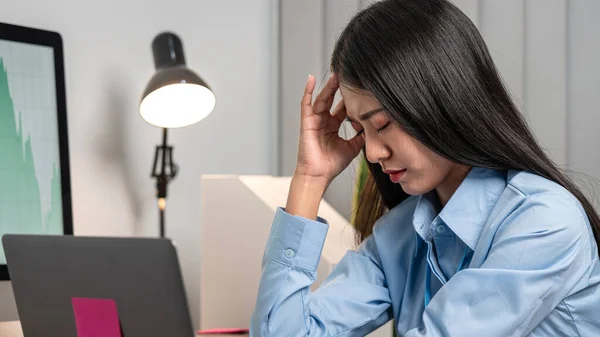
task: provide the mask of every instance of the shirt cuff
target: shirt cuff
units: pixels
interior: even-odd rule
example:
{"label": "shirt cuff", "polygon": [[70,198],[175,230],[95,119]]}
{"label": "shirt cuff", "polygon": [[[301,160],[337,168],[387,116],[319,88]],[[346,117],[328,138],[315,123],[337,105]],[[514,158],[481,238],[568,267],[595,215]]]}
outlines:
{"label": "shirt cuff", "polygon": [[270,258],[283,264],[304,269],[313,272],[317,269],[325,240],[329,226],[326,220],[319,217],[316,221],[301,217],[288,214],[283,208],[279,207],[276,212],[265,251],[265,255]]}

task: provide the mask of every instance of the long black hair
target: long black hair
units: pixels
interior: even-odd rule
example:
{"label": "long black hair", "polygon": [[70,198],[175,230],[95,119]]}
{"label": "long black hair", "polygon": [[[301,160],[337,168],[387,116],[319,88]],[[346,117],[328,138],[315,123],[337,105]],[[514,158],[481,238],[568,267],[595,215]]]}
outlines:
{"label": "long black hair", "polygon": [[[467,16],[447,0],[383,0],[372,5],[356,15],[341,34],[335,46],[331,61],[331,69],[345,85],[371,94],[379,101],[386,113],[410,135],[435,152],[453,162],[465,165],[504,170],[511,169],[528,171],[560,184],[577,198],[587,213],[596,241],[600,243],[600,219],[592,205],[577,187],[545,153],[533,135],[524,118],[512,100],[499,75],[484,41],[476,27]],[[375,221],[387,209],[391,209],[408,197],[399,184],[393,184],[378,164],[369,164],[370,176],[364,186],[355,213],[358,242],[370,235]]]}

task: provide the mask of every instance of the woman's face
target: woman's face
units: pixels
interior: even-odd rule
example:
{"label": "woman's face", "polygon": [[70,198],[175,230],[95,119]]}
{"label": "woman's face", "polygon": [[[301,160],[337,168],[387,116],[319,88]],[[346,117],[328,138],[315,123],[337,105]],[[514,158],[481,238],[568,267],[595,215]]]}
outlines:
{"label": "woman's face", "polygon": [[381,108],[380,104],[373,96],[350,89],[342,84],[339,88],[346,107],[348,119],[355,130],[362,133],[365,139],[366,157],[370,163],[379,163],[384,171],[389,174],[392,181],[400,184],[403,190],[410,195],[418,195],[426,193],[440,187],[445,184],[456,185],[455,190],[463,179],[455,183],[448,181],[461,175],[452,172],[465,167],[454,163],[440,156],[403,131],[399,125],[391,120]]}

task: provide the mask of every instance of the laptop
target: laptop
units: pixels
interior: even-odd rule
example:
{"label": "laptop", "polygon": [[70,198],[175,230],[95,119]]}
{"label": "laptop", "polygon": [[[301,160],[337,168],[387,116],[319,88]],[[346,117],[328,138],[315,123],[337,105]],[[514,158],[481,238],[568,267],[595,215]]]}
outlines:
{"label": "laptop", "polygon": [[[190,337],[194,335],[176,250],[169,239],[86,237],[35,235],[4,235],[2,240],[24,337],[84,337],[77,334],[89,327],[90,316],[102,325],[116,311],[122,337]],[[97,315],[90,309],[98,304]]]}

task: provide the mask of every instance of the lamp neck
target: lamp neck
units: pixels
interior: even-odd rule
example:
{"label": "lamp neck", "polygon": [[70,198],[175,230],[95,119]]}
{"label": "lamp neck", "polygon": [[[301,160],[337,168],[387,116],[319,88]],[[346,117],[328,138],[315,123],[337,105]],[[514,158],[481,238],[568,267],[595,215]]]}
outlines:
{"label": "lamp neck", "polygon": [[156,36],[152,43],[153,56],[154,60],[155,68],[159,69],[182,66],[185,66],[186,62],[181,39],[173,33],[165,32]]}

